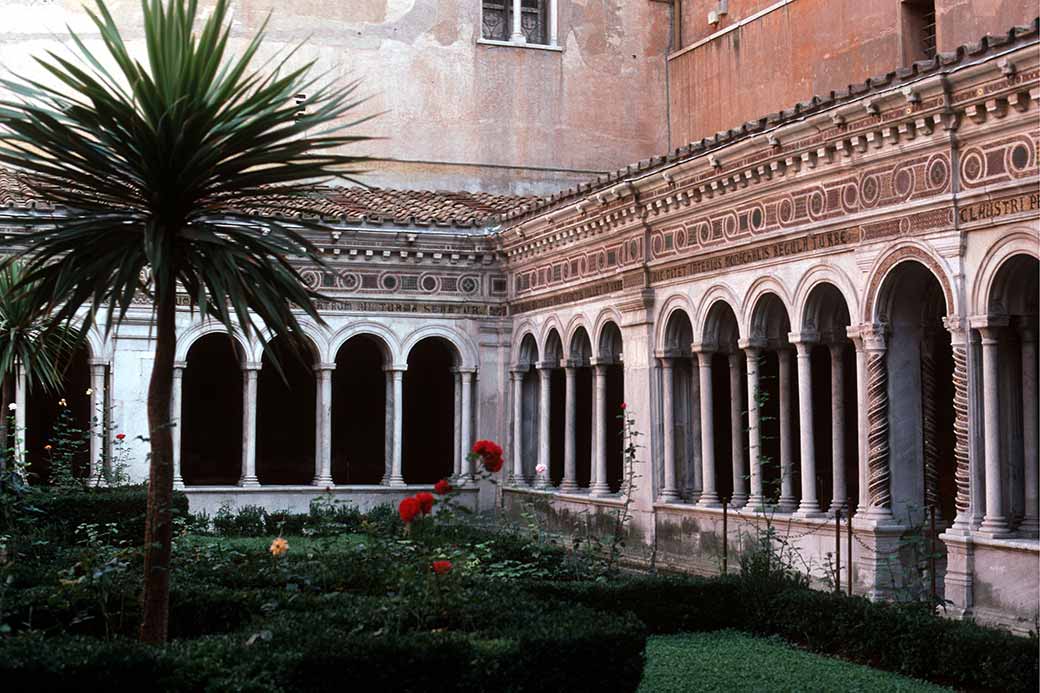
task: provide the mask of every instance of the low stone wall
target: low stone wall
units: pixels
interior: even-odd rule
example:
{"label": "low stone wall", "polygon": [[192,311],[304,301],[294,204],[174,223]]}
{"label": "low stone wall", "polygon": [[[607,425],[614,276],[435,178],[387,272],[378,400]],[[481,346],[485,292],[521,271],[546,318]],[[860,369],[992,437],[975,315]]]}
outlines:
{"label": "low stone wall", "polygon": [[[249,488],[234,486],[197,486],[183,489],[189,500],[189,510],[194,513],[204,512],[212,517],[222,506],[227,505],[233,509],[249,505],[259,506],[269,511],[288,511],[296,513],[307,513],[312,499],[330,496],[335,502],[350,503],[365,513],[378,505],[389,503],[396,506],[402,499],[421,491],[433,491],[432,485],[411,485],[403,487],[373,486],[335,486],[328,489],[312,486],[277,486],[273,485]],[[457,497],[457,502],[473,510],[477,508],[478,489],[474,488],[463,488]]]}

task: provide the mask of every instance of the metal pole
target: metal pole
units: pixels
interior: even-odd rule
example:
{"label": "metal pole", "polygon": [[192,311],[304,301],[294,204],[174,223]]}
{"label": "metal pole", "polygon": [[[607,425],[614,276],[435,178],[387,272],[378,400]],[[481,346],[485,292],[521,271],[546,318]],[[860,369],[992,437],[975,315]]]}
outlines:
{"label": "metal pole", "polygon": [[728,574],[728,505],[729,499],[725,499],[723,502],[723,521],[722,554],[722,574]]}
{"label": "metal pole", "polygon": [[847,566],[847,575],[848,595],[853,596],[853,532],[851,507],[853,507],[851,498],[849,497],[847,507],[851,509],[847,516],[846,522],[847,528],[847,556],[846,560]]}
{"label": "metal pole", "polygon": [[936,537],[936,510],[934,505],[930,507],[930,531],[929,546],[930,544],[929,557],[930,587],[930,598],[931,608],[934,612],[937,602],[936,549],[935,543]]}
{"label": "metal pole", "polygon": [[835,592],[841,592],[841,510],[839,507],[835,512],[835,586]]}

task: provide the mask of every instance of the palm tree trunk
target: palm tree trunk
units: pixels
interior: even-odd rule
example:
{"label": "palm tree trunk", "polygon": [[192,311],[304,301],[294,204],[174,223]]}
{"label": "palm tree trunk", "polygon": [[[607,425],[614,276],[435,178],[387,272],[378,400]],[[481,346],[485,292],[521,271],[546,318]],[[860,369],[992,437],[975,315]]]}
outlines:
{"label": "palm tree trunk", "polygon": [[166,641],[168,629],[169,585],[171,554],[173,478],[172,464],[173,444],[170,418],[176,335],[175,322],[176,308],[174,282],[170,281],[168,286],[160,286],[156,280],[157,337],[154,363],[149,388],[147,406],[151,451],[145,536],[143,615],[140,631],[140,640],[150,643],[162,643]]}

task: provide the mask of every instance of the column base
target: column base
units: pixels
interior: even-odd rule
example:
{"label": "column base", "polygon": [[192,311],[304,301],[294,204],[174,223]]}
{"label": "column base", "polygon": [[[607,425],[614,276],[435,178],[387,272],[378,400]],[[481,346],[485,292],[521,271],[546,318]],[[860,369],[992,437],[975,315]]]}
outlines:
{"label": "column base", "polygon": [[660,494],[658,498],[658,502],[671,503],[676,503],[682,500],[678,490],[674,489],[664,489]]}
{"label": "column base", "polygon": [[540,476],[536,478],[534,484],[534,488],[538,490],[545,490],[551,487],[551,486],[547,477]]}
{"label": "column base", "polygon": [[810,503],[804,502],[800,504],[794,515],[795,517],[803,519],[810,519],[826,517],[826,513],[821,510],[816,501]]}
{"label": "column base", "polygon": [[697,507],[704,508],[722,508],[722,503],[717,494],[713,492],[702,493],[697,503]]}
{"label": "column base", "polygon": [[312,485],[315,486],[326,487],[330,487],[334,485],[333,478],[330,476],[327,477],[321,476],[313,478]]}
{"label": "column base", "polygon": [[731,496],[729,503],[729,506],[734,509],[743,508],[747,504],[749,497],[746,493],[735,494],[736,493]]}
{"label": "column base", "polygon": [[683,490],[683,498],[688,502],[693,504],[697,503],[702,492],[698,489],[692,488],[687,488]]}
{"label": "column base", "polygon": [[604,483],[596,482],[590,486],[589,496],[594,497],[605,497],[611,495],[610,486]]}
{"label": "column base", "polygon": [[391,476],[388,485],[391,487],[404,487],[407,485],[403,477],[399,476]]}
{"label": "column base", "polygon": [[768,510],[765,497],[760,495],[750,495],[742,509],[745,511],[753,513],[758,512],[764,512]]}
{"label": "column base", "polygon": [[506,483],[509,486],[520,488],[528,488],[529,484],[524,476],[520,475],[513,474],[509,478]]}
{"label": "column base", "polygon": [[185,486],[183,479],[180,477],[175,477],[173,481],[173,486],[174,490],[184,490]]}
{"label": "column base", "polygon": [[841,511],[844,516],[847,512],[848,508],[846,502],[842,501],[841,502],[833,501],[830,507],[827,512],[829,517],[834,517],[837,512]]}
{"label": "column base", "polygon": [[1005,538],[1011,536],[1011,531],[1008,525],[1007,519],[1002,516],[985,516],[983,521],[977,532],[978,534],[988,538]]}
{"label": "column base", "polygon": [[578,491],[579,487],[575,481],[571,479],[564,479],[561,483],[559,487],[559,491],[567,493],[573,493]]}
{"label": "column base", "polygon": [[778,502],[777,511],[781,513],[793,513],[798,507],[798,502],[796,498],[792,496],[781,496]]}
{"label": "column base", "polygon": [[251,476],[249,477],[242,477],[238,483],[238,486],[246,488],[258,487],[261,486],[256,476]]}
{"label": "column base", "polygon": [[1017,532],[1020,536],[1031,538],[1040,537],[1040,518],[1026,516],[1018,527]]}

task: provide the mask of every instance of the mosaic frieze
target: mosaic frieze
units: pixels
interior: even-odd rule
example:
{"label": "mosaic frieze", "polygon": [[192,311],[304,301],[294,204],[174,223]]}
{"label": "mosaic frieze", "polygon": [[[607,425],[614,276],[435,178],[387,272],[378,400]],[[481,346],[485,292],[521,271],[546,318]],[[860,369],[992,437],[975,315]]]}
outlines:
{"label": "mosaic frieze", "polygon": [[373,294],[387,293],[396,294],[402,293],[472,297],[484,295],[495,296],[505,296],[507,289],[505,276],[486,276],[474,273],[411,272],[396,270],[377,271],[341,270],[318,268],[307,268],[300,272],[308,287],[321,291]]}
{"label": "mosaic frieze", "polygon": [[961,185],[968,190],[1021,179],[1036,175],[1038,158],[1037,153],[1040,148],[1040,132],[1031,132],[965,147],[962,152],[960,161]]}

